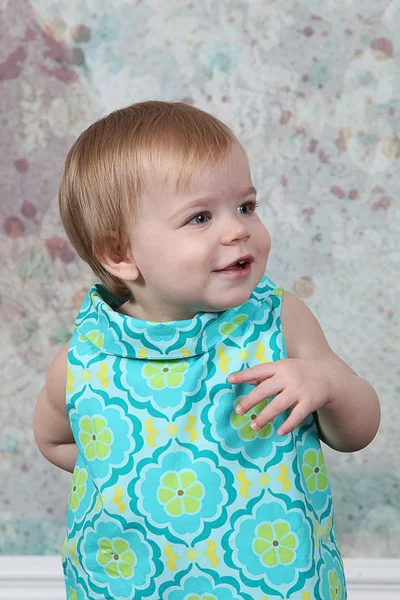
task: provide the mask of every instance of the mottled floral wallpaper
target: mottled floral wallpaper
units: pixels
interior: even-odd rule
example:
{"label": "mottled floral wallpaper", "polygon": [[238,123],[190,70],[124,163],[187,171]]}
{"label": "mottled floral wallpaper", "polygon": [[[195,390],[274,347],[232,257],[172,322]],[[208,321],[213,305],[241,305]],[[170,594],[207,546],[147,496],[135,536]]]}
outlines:
{"label": "mottled floral wallpaper", "polygon": [[58,554],[63,538],[69,476],[47,463],[35,447],[31,428],[34,405],[48,364],[57,350],[71,336],[73,320],[92,275],[67,243],[58,215],[57,192],[63,160],[74,139],[92,121],[115,108],[144,99],[182,100],[210,111],[232,126],[249,153],[255,186],[260,190],[260,213],[273,238],[273,250],[267,273],[274,281],[301,297],[317,315],[333,349],[376,386],[382,400],[383,418],[380,434],[369,448],[352,456],[325,450],[335,502],[337,523],[344,556],[400,557],[400,474],[399,313],[399,292],[400,46],[400,0],[0,0],[1,171],[0,294],[1,351],[0,424],[0,554]]}

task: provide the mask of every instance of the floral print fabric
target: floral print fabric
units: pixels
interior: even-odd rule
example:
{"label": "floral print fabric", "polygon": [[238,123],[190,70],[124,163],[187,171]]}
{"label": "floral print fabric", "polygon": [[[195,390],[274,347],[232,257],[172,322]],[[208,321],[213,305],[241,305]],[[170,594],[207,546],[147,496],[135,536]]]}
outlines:
{"label": "floral print fabric", "polygon": [[280,437],[276,432],[286,415],[280,415],[257,433],[250,428],[251,420],[271,399],[266,399],[246,415],[236,415],[235,406],[252,388],[246,384],[233,387],[226,379],[231,372],[265,362],[287,358],[280,320],[282,292],[265,275],[246,303],[221,313],[200,313],[190,320],[167,323],[148,323],[117,313],[115,302],[101,286],[94,286],[88,293],[77,318],[75,332],[69,348],[67,409],[79,453],[69,490],[67,535],[62,550],[68,600],[86,600],[159,598],[163,600],[239,600],[283,598],[294,600],[345,600],[346,594],[341,556],[337,545],[329,483],[316,428],[311,416],[288,436]]}

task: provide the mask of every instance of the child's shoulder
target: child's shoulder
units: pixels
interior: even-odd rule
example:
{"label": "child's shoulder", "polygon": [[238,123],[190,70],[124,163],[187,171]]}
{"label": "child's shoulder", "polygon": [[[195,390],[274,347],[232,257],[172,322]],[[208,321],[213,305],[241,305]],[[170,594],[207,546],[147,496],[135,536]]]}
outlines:
{"label": "child's shoulder", "polygon": [[329,346],[321,327],[317,319],[312,312],[302,300],[295,295],[283,289],[282,298],[281,322],[288,356],[290,358],[318,358],[332,351]]}
{"label": "child's shoulder", "polygon": [[54,357],[48,369],[46,378],[48,386],[53,390],[57,392],[61,390],[65,395],[65,385],[67,374],[68,353],[69,349],[70,342],[68,342],[60,349]]}

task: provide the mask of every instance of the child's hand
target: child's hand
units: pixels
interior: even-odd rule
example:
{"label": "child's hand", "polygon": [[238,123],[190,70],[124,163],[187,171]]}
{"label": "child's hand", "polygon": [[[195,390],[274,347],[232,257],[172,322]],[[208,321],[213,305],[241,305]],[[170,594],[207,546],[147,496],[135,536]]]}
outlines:
{"label": "child's hand", "polygon": [[291,408],[291,414],[278,429],[278,434],[283,435],[288,433],[301,423],[309,414],[315,412],[330,401],[332,393],[332,371],[329,361],[320,359],[285,359],[274,362],[261,364],[251,368],[229,375],[228,379],[230,383],[237,384],[245,382],[256,386],[236,407],[236,411],[240,414],[244,414],[257,404],[265,399],[277,394],[275,398],[263,409],[252,423],[251,427],[256,430],[260,429],[286,409]]}

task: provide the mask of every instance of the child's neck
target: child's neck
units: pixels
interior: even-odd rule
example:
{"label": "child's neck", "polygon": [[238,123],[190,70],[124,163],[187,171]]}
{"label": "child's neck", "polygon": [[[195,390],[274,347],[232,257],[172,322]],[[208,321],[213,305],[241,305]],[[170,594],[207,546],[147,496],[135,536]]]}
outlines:
{"label": "child's neck", "polygon": [[137,319],[152,322],[167,322],[192,319],[197,313],[183,310],[176,307],[176,310],[167,311],[161,308],[153,306],[144,307],[132,298],[120,306],[115,311]]}

